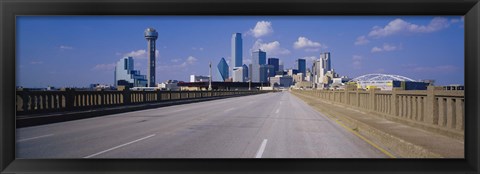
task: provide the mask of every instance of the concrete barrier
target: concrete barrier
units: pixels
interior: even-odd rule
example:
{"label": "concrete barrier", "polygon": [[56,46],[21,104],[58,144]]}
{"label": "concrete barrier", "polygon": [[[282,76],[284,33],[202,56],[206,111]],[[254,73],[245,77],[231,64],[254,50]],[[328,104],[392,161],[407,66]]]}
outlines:
{"label": "concrete barrier", "polygon": [[352,89],[346,90],[294,90],[294,92],[315,96],[321,99],[338,104],[344,105],[387,118],[387,119],[403,123],[427,130],[447,135],[459,139],[463,139],[464,135],[465,118],[464,109],[464,91],[443,90],[443,88],[430,86],[425,90],[403,90],[395,89],[391,91],[381,91],[377,89],[363,90]]}
{"label": "concrete barrier", "polygon": [[124,106],[154,103],[159,103],[167,101],[182,100],[228,96],[240,96],[265,93],[270,91],[259,91],[255,90],[249,91],[131,91],[127,90],[123,91],[78,91],[71,89],[60,91],[34,91],[22,90],[16,91],[16,116],[49,113],[74,111],[82,111],[110,107]]}

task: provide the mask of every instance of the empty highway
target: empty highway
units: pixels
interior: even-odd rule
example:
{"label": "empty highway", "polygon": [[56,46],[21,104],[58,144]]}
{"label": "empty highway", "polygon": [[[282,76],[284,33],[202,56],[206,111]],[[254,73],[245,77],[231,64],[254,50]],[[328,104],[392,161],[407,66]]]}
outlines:
{"label": "empty highway", "polygon": [[277,92],[250,96],[238,97],[195,103],[117,114],[87,119],[44,125],[17,129],[17,158],[389,158],[385,154],[317,111],[312,108],[302,101],[288,92]]}

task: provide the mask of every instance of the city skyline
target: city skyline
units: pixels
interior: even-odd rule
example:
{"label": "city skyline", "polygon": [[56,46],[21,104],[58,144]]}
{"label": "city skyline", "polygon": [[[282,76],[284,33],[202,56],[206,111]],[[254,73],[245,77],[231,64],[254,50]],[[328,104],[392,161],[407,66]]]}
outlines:
{"label": "city skyline", "polygon": [[338,73],[353,78],[364,74],[375,73],[397,74],[416,79],[434,79],[439,85],[464,84],[463,18],[458,16],[438,17],[397,17],[393,16],[383,17],[272,17],[267,17],[18,17],[17,29],[17,85],[26,87],[67,86],[87,86],[92,83],[112,84],[113,72],[116,62],[123,57],[132,56],[135,60],[134,69],[138,69],[142,75],[147,75],[147,47],[142,32],[150,26],[158,31],[156,82],[162,82],[170,79],[188,81],[190,75],[208,75],[208,61],[217,62],[224,56],[230,66],[232,57],[230,39],[234,33],[242,33],[243,45],[243,65],[251,63],[253,51],[261,49],[267,53],[266,58],[275,57],[284,63],[285,69],[294,68],[295,60],[306,59],[306,67],[311,68],[313,60],[319,59],[321,52],[332,52],[332,65]]}

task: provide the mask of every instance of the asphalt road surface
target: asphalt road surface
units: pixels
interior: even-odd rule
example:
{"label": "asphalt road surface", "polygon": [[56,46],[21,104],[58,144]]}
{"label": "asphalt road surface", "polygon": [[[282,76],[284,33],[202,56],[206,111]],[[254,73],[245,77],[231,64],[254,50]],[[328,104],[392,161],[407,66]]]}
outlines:
{"label": "asphalt road surface", "polygon": [[194,103],[125,113],[80,120],[17,129],[17,147],[16,152],[17,158],[388,158],[385,154],[328,118],[288,92],[279,92]]}

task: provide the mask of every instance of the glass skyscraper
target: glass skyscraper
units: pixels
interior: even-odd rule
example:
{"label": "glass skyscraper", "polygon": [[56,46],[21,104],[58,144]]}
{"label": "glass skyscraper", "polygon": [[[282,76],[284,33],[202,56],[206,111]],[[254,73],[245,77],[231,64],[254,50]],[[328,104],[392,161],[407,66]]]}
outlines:
{"label": "glass skyscraper", "polygon": [[252,77],[252,82],[260,82],[260,66],[266,64],[266,52],[262,51],[259,48],[259,50],[252,53],[252,71],[251,69],[252,74],[251,79]]}
{"label": "glass skyscraper", "polygon": [[298,68],[297,66],[298,72],[298,73],[302,73],[304,77],[306,73],[306,60],[304,59],[297,59],[297,63],[296,61]]}
{"label": "glass skyscraper", "polygon": [[129,88],[134,87],[146,87],[147,85],[147,80],[145,75],[141,75],[139,70],[134,70],[134,59],[131,57],[126,57],[119,60],[116,65],[115,70],[114,76],[115,86],[117,86],[121,85],[129,87]]}
{"label": "glass skyscraper", "polygon": [[249,79],[249,68],[245,63],[243,66],[243,72],[244,82],[247,82]]}
{"label": "glass skyscraper", "polygon": [[277,58],[268,58],[268,65],[273,65],[274,69],[274,72],[272,73],[277,73],[275,72],[279,71],[279,59]]}
{"label": "glass skyscraper", "polygon": [[242,67],[243,60],[242,55],[243,57],[242,52],[243,48],[242,47],[242,37],[241,33],[235,33],[232,35],[231,42],[231,58],[230,67],[233,71],[233,68],[238,67]]}
{"label": "glass skyscraper", "polygon": [[226,81],[224,80],[228,79],[229,75],[229,67],[227,63],[223,57],[222,57],[220,61],[217,66],[218,69],[220,73],[220,75],[223,81]]}

